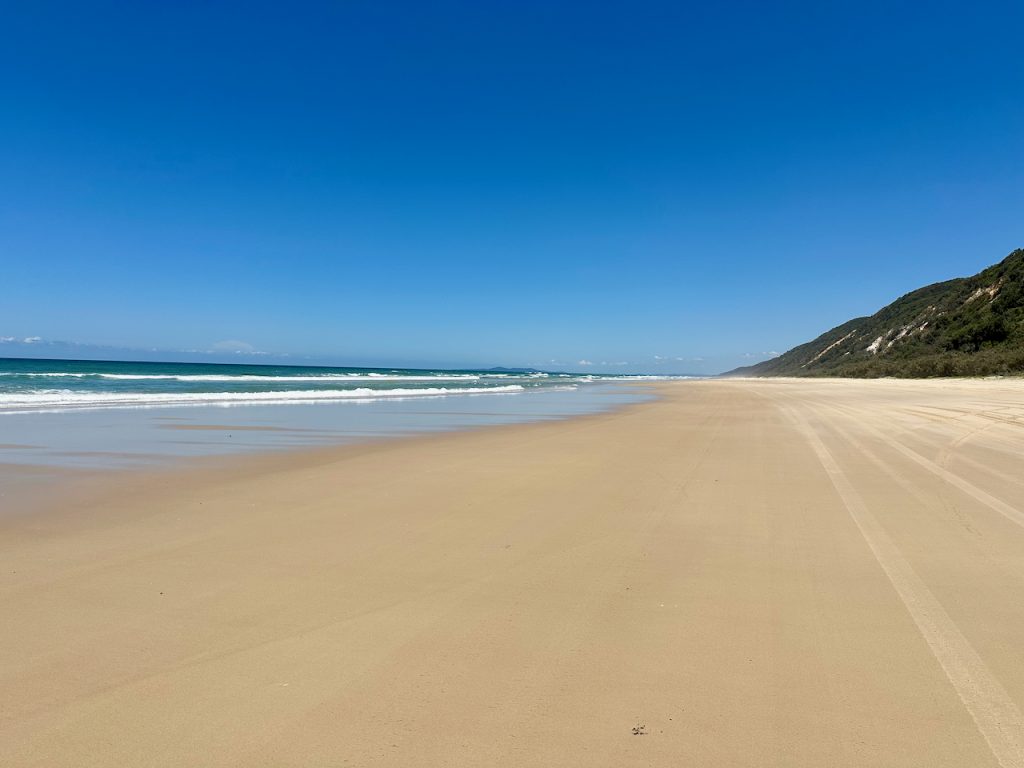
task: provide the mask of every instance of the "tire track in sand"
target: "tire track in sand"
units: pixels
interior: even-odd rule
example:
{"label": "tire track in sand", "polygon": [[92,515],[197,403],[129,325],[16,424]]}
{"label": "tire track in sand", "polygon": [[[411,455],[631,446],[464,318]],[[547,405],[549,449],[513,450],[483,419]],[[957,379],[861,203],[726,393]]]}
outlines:
{"label": "tire track in sand", "polygon": [[780,406],[806,439],[819,460],[845,507],[921,633],[999,764],[1003,768],[1024,768],[1024,718],[1016,705],[929,589],[917,575],[877,520],[813,428],[792,407]]}
{"label": "tire track in sand", "polygon": [[[942,466],[928,459],[897,440],[885,434],[876,428],[866,423],[862,417],[857,417],[858,426],[868,432],[899,453],[986,506],[1002,515],[1019,526],[1024,527],[1024,513],[1002,500],[992,495]],[[821,404],[825,407],[842,414],[845,409],[832,405]]]}

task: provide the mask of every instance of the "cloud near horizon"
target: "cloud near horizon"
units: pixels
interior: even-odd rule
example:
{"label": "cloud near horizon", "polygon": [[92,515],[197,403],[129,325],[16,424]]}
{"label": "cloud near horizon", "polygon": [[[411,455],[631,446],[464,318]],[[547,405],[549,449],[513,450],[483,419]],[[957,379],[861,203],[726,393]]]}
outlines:
{"label": "cloud near horizon", "polygon": [[252,354],[262,354],[252,345],[246,342],[238,340],[223,340],[213,344],[211,350],[215,352],[228,352]]}
{"label": "cloud near horizon", "polygon": [[274,359],[289,363],[294,357],[286,353],[270,353],[259,350],[247,342],[236,340],[226,340],[215,343],[209,349],[181,349],[150,347],[146,348],[50,339],[35,335],[29,336],[0,335],[0,347],[8,354],[18,357],[41,359],[49,357],[60,359],[129,359],[142,361],[211,362],[237,362],[236,357],[252,357],[264,363]]}

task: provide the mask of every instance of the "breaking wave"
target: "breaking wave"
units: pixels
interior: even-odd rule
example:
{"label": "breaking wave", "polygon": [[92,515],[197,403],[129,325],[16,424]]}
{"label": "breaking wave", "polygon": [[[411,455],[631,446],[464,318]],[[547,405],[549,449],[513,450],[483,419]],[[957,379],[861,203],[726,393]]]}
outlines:
{"label": "breaking wave", "polygon": [[0,393],[0,412],[21,412],[43,410],[62,410],[96,408],[200,405],[287,404],[291,403],[389,399],[425,397],[440,397],[452,395],[512,394],[525,390],[520,384],[485,387],[434,387],[378,389],[363,387],[351,389],[295,390],[249,392],[183,392],[179,393],[153,392],[78,392],[54,389],[20,393]]}

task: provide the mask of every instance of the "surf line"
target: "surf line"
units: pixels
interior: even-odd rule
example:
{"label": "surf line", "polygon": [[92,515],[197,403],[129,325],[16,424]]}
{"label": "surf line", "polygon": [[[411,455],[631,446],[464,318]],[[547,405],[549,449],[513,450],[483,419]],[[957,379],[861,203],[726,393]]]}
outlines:
{"label": "surf line", "polygon": [[804,436],[819,460],[845,507],[945,673],[999,764],[1003,768],[1024,768],[1024,718],[1016,705],[933,594],[914,571],[872,513],[813,428],[791,408],[781,406]]}

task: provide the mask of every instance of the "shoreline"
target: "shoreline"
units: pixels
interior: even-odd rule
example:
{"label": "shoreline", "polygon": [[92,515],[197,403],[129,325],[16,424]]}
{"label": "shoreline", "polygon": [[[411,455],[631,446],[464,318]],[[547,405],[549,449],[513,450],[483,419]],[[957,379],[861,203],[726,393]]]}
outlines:
{"label": "shoreline", "polygon": [[[0,514],[0,527],[5,521],[32,515],[62,515],[64,506],[73,498],[73,506],[96,506],[104,499],[123,494],[127,488],[141,494],[150,488],[178,482],[239,481],[273,472],[316,466],[386,449],[392,445],[457,438],[478,433],[541,427],[596,418],[657,401],[659,383],[637,382],[627,388],[642,394],[643,400],[630,399],[601,410],[562,414],[546,418],[452,427],[439,430],[363,436],[350,441],[273,447],[209,455],[163,456],[155,463],[143,465],[96,467],[55,466],[48,464],[0,464],[0,480],[7,480],[5,513]],[[18,489],[13,481],[20,473],[43,479],[49,487]],[[289,427],[273,428],[231,425],[231,429],[242,431],[298,431]],[[205,424],[182,425],[175,424],[165,428],[188,431],[206,431],[211,428]]]}
{"label": "shoreline", "polygon": [[183,459],[252,454],[322,446],[351,445],[369,440],[454,431],[501,424],[540,422],[606,410],[648,397],[645,387],[619,384],[593,384],[578,388],[555,387],[508,394],[486,394],[391,398],[362,402],[278,405],[254,404],[227,408],[215,406],[92,409],[45,413],[0,413],[0,427],[13,439],[0,443],[0,466],[15,465],[104,470],[132,467],[146,468]]}
{"label": "shoreline", "polygon": [[[221,460],[183,471],[125,474],[105,490],[74,495],[49,513],[2,519],[0,601],[7,622],[0,629],[0,763],[29,766],[210,765],[623,765],[952,766],[994,764],[992,734],[978,728],[960,687],[987,680],[974,694],[986,705],[1024,704],[1024,672],[1017,663],[1024,625],[1014,597],[1024,588],[1024,528],[985,498],[1024,510],[1024,482],[1015,471],[1024,448],[1024,385],[707,380],[652,385],[659,399],[585,416]],[[930,648],[934,639],[973,657],[986,676],[959,679]],[[912,610],[926,603],[947,617],[923,635]],[[910,603],[886,574],[896,566],[912,576]]]}

